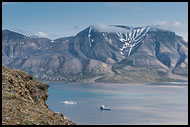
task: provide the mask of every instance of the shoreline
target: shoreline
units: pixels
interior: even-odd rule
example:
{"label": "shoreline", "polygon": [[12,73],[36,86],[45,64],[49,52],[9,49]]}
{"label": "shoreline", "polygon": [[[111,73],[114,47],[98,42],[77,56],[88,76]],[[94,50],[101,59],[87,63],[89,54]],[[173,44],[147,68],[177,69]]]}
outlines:
{"label": "shoreline", "polygon": [[188,87],[188,82],[156,82],[140,83],[121,83],[117,82],[119,83],[107,82],[90,82],[84,81],[86,82],[80,81],[71,82],[59,81],[48,81],[44,82],[43,80],[43,82],[48,84],[49,83],[58,83],[56,82],[67,84],[73,84],[84,83],[85,86],[85,84],[98,85],[96,84],[101,85],[107,86],[114,85],[116,86],[121,85],[119,86],[128,85],[137,85],[135,86],[142,85],[155,86],[164,87],[168,87],[183,88]]}

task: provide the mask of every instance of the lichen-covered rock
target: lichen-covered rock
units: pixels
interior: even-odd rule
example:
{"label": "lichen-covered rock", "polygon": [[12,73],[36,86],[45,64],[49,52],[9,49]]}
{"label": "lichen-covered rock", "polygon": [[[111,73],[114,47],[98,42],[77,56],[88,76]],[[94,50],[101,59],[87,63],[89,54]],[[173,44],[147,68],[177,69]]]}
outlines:
{"label": "lichen-covered rock", "polygon": [[48,85],[34,80],[32,76],[25,72],[18,70],[14,69],[10,69],[4,66],[2,66],[2,118],[2,124],[5,125],[72,125],[76,123],[74,123],[68,119],[63,115],[59,113],[54,112],[49,109],[45,102],[47,100],[48,96]]}

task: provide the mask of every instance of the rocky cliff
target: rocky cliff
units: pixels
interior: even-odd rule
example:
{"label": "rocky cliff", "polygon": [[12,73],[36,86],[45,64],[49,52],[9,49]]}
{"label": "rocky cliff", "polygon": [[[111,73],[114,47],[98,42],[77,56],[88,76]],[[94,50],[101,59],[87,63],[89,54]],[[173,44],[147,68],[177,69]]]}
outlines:
{"label": "rocky cliff", "polygon": [[75,124],[64,116],[63,114],[57,113],[54,112],[49,109],[45,102],[47,100],[48,96],[48,85],[34,80],[32,76],[25,72],[18,70],[14,69],[10,69],[4,66],[2,66],[2,124],[5,125],[71,125]]}

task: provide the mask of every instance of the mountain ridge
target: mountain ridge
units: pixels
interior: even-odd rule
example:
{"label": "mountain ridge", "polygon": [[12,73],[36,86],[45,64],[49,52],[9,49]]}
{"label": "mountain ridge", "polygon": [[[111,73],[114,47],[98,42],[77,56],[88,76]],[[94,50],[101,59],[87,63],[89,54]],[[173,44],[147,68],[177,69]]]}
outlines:
{"label": "mountain ridge", "polygon": [[[183,40],[183,38],[170,31],[158,29],[149,26],[132,28],[133,27],[115,25],[109,26],[102,25],[96,26],[91,25],[74,36],[60,38],[52,40],[45,38],[35,38],[13,39],[8,39],[3,36],[3,64],[4,64],[10,67],[15,67],[26,71],[33,75],[38,79],[48,80],[55,79],[66,81],[78,81],[95,76],[100,76],[109,81],[112,82],[113,77],[119,77],[116,82],[134,82],[138,76],[139,70],[137,69],[134,75],[137,75],[136,78],[129,76],[129,71],[135,71],[136,67],[141,68],[140,71],[146,71],[150,67],[154,68],[147,74],[151,78],[146,81],[161,81],[162,78],[166,78],[162,74],[168,77],[168,81],[177,80],[187,81],[188,69],[188,43]],[[23,45],[19,45],[21,41],[24,41]],[[127,68],[125,73],[121,70]],[[125,28],[129,32],[123,32]],[[27,48],[27,50],[20,49],[22,48]],[[142,79],[145,83],[146,80]],[[100,30],[96,30],[100,27]],[[22,57],[18,55],[19,53]],[[116,30],[116,32],[112,31]]]}

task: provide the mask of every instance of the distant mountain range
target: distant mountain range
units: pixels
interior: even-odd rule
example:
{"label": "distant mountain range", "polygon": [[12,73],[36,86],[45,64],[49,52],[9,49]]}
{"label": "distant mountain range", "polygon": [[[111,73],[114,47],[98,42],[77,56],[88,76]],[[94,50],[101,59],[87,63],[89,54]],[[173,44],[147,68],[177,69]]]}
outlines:
{"label": "distant mountain range", "polygon": [[147,26],[134,28],[132,27],[117,25],[91,25],[74,36],[66,37],[53,40],[46,38],[29,37],[9,30],[2,30],[2,64],[11,68],[15,68],[23,70],[33,75],[37,80],[52,80],[75,81],[85,81],[108,82],[131,83],[159,82],[178,81],[188,81],[188,43],[181,37],[170,31],[164,30],[154,27]]}

